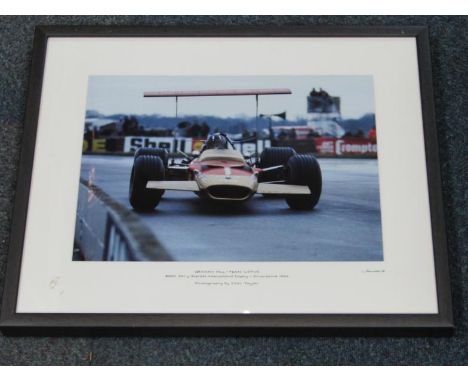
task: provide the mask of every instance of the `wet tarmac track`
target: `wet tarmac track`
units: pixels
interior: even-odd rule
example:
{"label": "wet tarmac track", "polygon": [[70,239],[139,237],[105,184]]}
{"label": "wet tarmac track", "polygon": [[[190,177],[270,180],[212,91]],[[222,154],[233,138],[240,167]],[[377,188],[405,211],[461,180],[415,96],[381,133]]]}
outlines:
{"label": "wet tarmac track", "polygon": [[[183,261],[376,261],[383,260],[377,160],[367,159],[319,159],[322,171],[323,183],[322,197],[313,211],[301,212],[290,210],[283,198],[267,198],[257,195],[244,204],[236,204],[226,207],[200,200],[194,193],[188,192],[167,191],[154,213],[139,214],[143,221],[166,248],[174,260]],[[114,156],[84,156],[82,161],[81,176],[92,181],[117,201],[131,209],[128,199],[128,184],[133,158]]]}

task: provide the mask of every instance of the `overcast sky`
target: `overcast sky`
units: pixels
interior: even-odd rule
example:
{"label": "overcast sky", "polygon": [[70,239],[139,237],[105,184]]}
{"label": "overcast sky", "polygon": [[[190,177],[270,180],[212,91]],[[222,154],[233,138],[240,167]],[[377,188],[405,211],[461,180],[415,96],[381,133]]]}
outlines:
{"label": "overcast sky", "polygon": [[[148,91],[181,90],[208,90],[270,88],[290,88],[292,95],[267,95],[259,97],[259,113],[272,114],[287,111],[288,120],[307,116],[306,97],[313,88],[323,88],[332,96],[341,97],[341,112],[343,118],[357,118],[365,114],[374,112],[374,100],[373,81],[371,76],[231,76],[89,76],[88,88],[87,110],[95,110],[103,114],[158,114],[171,117],[175,115],[175,98],[143,98],[143,92]],[[227,97],[213,97],[179,98],[179,116],[188,115],[210,115],[222,117],[255,116],[255,96],[229,96]]]}

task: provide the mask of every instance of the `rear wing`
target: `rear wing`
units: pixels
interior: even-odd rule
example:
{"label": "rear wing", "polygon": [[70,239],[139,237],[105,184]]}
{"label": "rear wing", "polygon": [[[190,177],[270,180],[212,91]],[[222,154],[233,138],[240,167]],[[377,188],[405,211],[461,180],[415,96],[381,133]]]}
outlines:
{"label": "rear wing", "polygon": [[148,92],[144,92],[143,97],[192,97],[215,96],[247,96],[270,95],[292,94],[291,90],[287,88],[272,88],[270,89],[241,89],[219,90],[212,90],[190,91],[164,91]]}
{"label": "rear wing", "polygon": [[[171,91],[152,91],[144,92],[143,95],[146,98],[156,98],[171,97],[175,98],[175,117],[178,118],[178,99],[184,97],[198,97],[221,96],[255,96],[256,107],[255,124],[255,130],[258,138],[259,134],[258,120],[259,116],[258,111],[258,101],[260,95],[289,95],[293,92],[288,88],[265,88],[261,89],[235,89],[213,90],[199,90],[187,91],[183,90]],[[256,142],[256,148],[255,155],[258,160],[258,142]]]}

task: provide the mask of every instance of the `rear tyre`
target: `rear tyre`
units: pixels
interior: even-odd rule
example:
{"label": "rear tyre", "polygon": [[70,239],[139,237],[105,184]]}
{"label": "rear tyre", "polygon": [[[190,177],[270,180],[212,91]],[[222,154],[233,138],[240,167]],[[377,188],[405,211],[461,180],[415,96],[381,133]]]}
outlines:
{"label": "rear tyre", "polygon": [[167,167],[168,163],[168,153],[165,149],[144,147],[146,148],[139,148],[135,153],[134,157],[135,159],[140,156],[146,155],[159,157],[162,161],[165,168]]}
{"label": "rear tyre", "polygon": [[140,155],[140,156],[135,157],[130,179],[129,198],[130,203],[134,210],[145,212],[146,211],[152,211],[158,204],[164,191],[163,190],[147,189],[146,185],[148,181],[157,181],[164,180],[165,170],[161,157],[149,155]]}
{"label": "rear tyre", "polygon": [[[259,168],[265,168],[277,166],[286,165],[290,157],[296,154],[296,152],[293,148],[289,147],[271,147],[263,150],[260,159]],[[272,174],[266,172],[264,173],[260,172],[259,177],[259,182],[266,182],[276,180],[274,173],[272,179]],[[263,197],[271,199],[277,198],[281,198],[281,195],[267,194],[263,194]]]}
{"label": "rear tyre", "polygon": [[263,150],[260,159],[260,168],[265,168],[282,165],[286,165],[290,157],[291,157],[297,153],[293,148],[289,147],[270,147],[272,148],[267,148]]}
{"label": "rear tyre", "polygon": [[322,187],[322,179],[320,166],[316,158],[310,155],[293,155],[288,161],[286,168],[286,183],[297,185],[305,185],[309,187],[311,194],[309,195],[290,195],[286,196],[286,201],[291,209],[300,210],[312,210],[318,202],[320,198]]}

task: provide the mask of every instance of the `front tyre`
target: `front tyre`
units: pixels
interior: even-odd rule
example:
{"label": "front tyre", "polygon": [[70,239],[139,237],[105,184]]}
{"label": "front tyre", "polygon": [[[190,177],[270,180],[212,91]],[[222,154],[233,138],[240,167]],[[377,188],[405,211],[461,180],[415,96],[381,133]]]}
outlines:
{"label": "front tyre", "polygon": [[135,158],[131,174],[129,192],[129,201],[134,210],[145,212],[146,211],[152,211],[158,204],[164,191],[163,190],[147,189],[146,185],[148,181],[159,181],[164,180],[165,170],[163,162],[161,158],[157,156],[147,155],[140,155]]}
{"label": "front tyre", "polygon": [[300,210],[312,210],[318,202],[320,198],[322,187],[322,179],[320,166],[316,158],[310,155],[293,155],[288,161],[286,168],[286,183],[297,185],[305,185],[309,187],[311,193],[308,195],[286,195],[286,201],[291,209]]}

